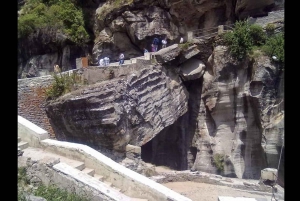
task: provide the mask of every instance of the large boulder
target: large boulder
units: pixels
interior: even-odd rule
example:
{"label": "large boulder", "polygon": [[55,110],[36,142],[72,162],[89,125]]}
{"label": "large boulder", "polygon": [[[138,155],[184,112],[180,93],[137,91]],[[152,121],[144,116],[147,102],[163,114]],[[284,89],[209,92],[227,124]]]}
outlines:
{"label": "large boulder", "polygon": [[[166,71],[161,65],[147,65],[145,66],[140,66],[139,70],[133,70],[127,75],[87,86],[86,88],[67,94],[50,103],[47,107],[47,114],[51,121],[52,126],[55,131],[57,139],[83,143],[91,146],[124,151],[125,147],[128,143],[138,146],[142,146],[153,138],[163,129],[174,123],[180,116],[187,112],[187,104],[188,94],[177,74],[171,71]],[[98,69],[100,74],[102,69]]]}

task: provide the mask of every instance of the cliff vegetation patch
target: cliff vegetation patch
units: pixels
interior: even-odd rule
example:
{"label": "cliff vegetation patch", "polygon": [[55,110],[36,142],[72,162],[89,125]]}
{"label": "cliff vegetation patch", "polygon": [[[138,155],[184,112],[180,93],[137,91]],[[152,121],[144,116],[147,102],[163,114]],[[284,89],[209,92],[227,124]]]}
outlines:
{"label": "cliff vegetation patch", "polygon": [[46,96],[48,100],[54,99],[65,94],[75,90],[79,88],[79,87],[87,84],[85,80],[82,80],[80,75],[79,75],[75,72],[71,73],[73,74],[63,74],[61,73],[57,74],[53,74],[54,80],[52,84],[46,91]]}
{"label": "cliff vegetation patch", "polygon": [[58,188],[57,186],[53,185],[46,186],[41,183],[35,184],[35,186],[32,185],[26,173],[27,172],[25,167],[21,167],[19,168],[18,169],[18,201],[24,201],[28,200],[28,195],[32,195],[44,198],[48,201],[88,201],[89,199],[75,193],[71,193],[64,189]]}
{"label": "cliff vegetation patch", "polygon": [[83,13],[81,8],[76,6],[73,0],[27,0],[25,4],[21,8],[18,18],[18,38],[23,38],[35,32],[40,29],[49,28],[59,30],[66,35],[67,35],[70,40],[78,44],[82,44],[89,40],[89,36],[84,26],[84,22]]}
{"label": "cliff vegetation patch", "polygon": [[223,172],[224,170],[225,159],[225,155],[221,154],[218,154],[218,153],[214,155],[213,158],[213,162],[219,172]]}
{"label": "cliff vegetation patch", "polygon": [[250,24],[247,19],[242,21],[237,21],[234,26],[233,30],[222,35],[225,43],[228,47],[231,54],[233,58],[240,61],[244,59],[245,57],[253,55],[253,51],[257,52],[257,50],[261,50],[265,54],[272,58],[276,57],[276,61],[280,62],[284,62],[284,33],[276,33],[273,31],[275,28],[271,25],[266,26],[266,31],[264,31],[263,27],[257,24]]}

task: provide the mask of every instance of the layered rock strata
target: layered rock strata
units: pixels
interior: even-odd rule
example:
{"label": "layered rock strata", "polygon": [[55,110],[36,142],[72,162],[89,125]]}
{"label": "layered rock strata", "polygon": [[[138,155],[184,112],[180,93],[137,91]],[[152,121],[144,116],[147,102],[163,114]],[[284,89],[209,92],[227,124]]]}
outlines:
{"label": "layered rock strata", "polygon": [[187,104],[188,94],[181,81],[175,73],[171,71],[166,71],[161,65],[147,65],[123,77],[116,78],[91,85],[81,90],[75,91],[58,99],[50,104],[47,109],[47,114],[51,119],[53,126],[55,130],[57,139],[75,142],[79,142],[98,147],[103,147],[116,150],[124,150],[125,146],[129,143],[134,145],[141,146],[150,140],[164,128],[172,124],[187,111]]}

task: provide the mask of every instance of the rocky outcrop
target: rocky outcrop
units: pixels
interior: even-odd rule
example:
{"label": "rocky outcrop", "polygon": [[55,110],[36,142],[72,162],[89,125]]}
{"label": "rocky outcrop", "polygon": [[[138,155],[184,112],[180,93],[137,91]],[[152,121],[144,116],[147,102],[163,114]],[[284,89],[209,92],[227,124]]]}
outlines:
{"label": "rocky outcrop", "polygon": [[[283,125],[283,106],[281,105],[283,101],[282,92],[282,71],[279,66],[272,64],[271,61],[264,57],[255,62],[249,60],[242,63],[238,63],[230,62],[230,58],[225,47],[217,46],[211,58],[212,70],[205,72],[204,77],[202,100],[200,110],[204,111],[200,114],[198,124],[199,133],[195,133],[197,154],[193,169],[198,170],[212,172],[217,171],[210,161],[212,161],[216,153],[224,155],[225,159],[225,164],[224,175],[235,176],[239,178],[258,179],[260,175],[260,170],[272,164],[267,161],[272,161],[278,164],[279,153],[272,146],[282,146],[278,136]],[[277,140],[265,142],[265,130],[269,125],[273,129],[267,129],[269,139],[277,133]],[[272,153],[276,152],[276,157],[272,159],[272,154],[264,156],[267,152]],[[270,110],[267,120],[265,117],[267,110]]]}
{"label": "rocky outcrop", "polygon": [[[259,179],[260,171],[266,167],[277,168],[280,154],[284,152],[284,78],[283,67],[262,55],[256,59],[247,59],[242,62],[236,62],[230,57],[226,47],[219,45],[215,47],[212,39],[207,40],[197,39],[186,50],[183,44],[177,45],[179,38],[189,30],[212,27],[221,24],[227,24],[233,22],[235,18],[264,13],[273,5],[274,1],[262,1],[258,4],[246,1],[233,2],[229,1],[137,1],[126,1],[126,5],[109,9],[109,3],[101,2],[95,12],[93,31],[95,36],[92,52],[93,63],[97,63],[98,59],[104,56],[110,56],[113,63],[120,52],[125,52],[125,59],[142,55],[143,46],[149,49],[153,36],[168,36],[168,47],[154,53],[153,57],[159,64],[149,64],[153,61],[142,62],[133,68],[124,65],[124,69],[113,70],[114,76],[110,77],[110,69],[93,69],[90,73],[94,79],[92,83],[84,89],[78,90],[59,98],[48,105],[47,112],[56,134],[57,139],[83,143],[96,147],[122,151],[128,143],[141,147],[143,160],[159,165],[165,165],[179,170],[188,169],[222,174],[226,176],[250,179]],[[68,62],[74,55],[72,46],[61,46],[65,60],[56,51],[43,51],[42,56],[32,56],[30,60],[21,60],[26,64],[29,74],[33,76],[41,75],[42,67],[52,65],[55,60],[64,61],[63,69],[68,69]],[[283,173],[284,167],[281,161],[279,178]],[[101,81],[100,76],[110,78]]]}
{"label": "rocky outcrop", "polygon": [[[82,8],[83,13],[85,20],[85,28],[90,36],[90,40],[81,45],[70,42],[68,35],[63,33],[55,27],[51,27],[39,30],[25,38],[19,40],[18,55],[18,78],[25,77],[39,76],[50,73],[54,63],[57,63],[64,71],[76,68],[76,58],[90,56],[90,65],[98,65],[99,59],[108,56],[112,62],[118,61],[119,52],[124,52],[127,59],[134,57],[142,56],[143,52],[143,48],[151,49],[151,43],[154,36],[167,37],[168,44],[171,45],[179,42],[180,37],[187,38],[187,31],[199,29],[208,29],[223,24],[233,24],[237,18],[254,17],[264,15],[271,11],[275,4],[273,0],[266,0],[257,2],[245,0],[236,2],[228,0],[218,1],[209,1],[205,0],[189,1],[174,0],[164,1],[160,0],[156,1],[144,0],[126,0],[121,2],[109,1],[91,1],[89,0],[84,3],[76,2],[77,6]],[[36,57],[42,57],[52,62],[44,62]],[[23,5],[23,1],[18,1],[19,9]],[[276,6],[285,3],[276,1]],[[53,60],[53,55],[57,55],[57,58]]]}
{"label": "rocky outcrop", "polygon": [[275,3],[274,0],[264,0],[257,2],[246,0],[237,1],[237,2],[235,6],[235,12],[239,19],[246,19],[246,18],[251,16],[254,17],[258,17],[265,16],[275,7]]}
{"label": "rocky outcrop", "polygon": [[163,129],[172,124],[187,111],[187,103],[188,95],[181,81],[175,73],[171,71],[166,71],[161,65],[148,65],[141,68],[128,74],[124,77],[117,77],[111,80],[98,83],[91,85],[84,89],[73,92],[58,99],[49,105],[47,109],[47,114],[51,119],[56,135],[57,139],[84,143],[96,147],[104,147],[108,149],[123,150],[128,143],[134,145],[141,146],[149,141]]}
{"label": "rocky outcrop", "polygon": [[191,59],[187,61],[180,66],[180,74],[184,81],[191,80],[193,80],[198,79],[202,77],[205,71],[205,65],[201,60],[195,59]]}

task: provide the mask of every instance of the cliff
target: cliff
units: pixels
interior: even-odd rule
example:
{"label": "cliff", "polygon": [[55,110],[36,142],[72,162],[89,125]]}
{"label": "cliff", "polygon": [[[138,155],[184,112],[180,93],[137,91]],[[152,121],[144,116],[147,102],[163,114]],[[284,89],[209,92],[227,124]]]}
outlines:
{"label": "cliff", "polygon": [[[100,1],[93,4],[89,1],[82,7],[88,22],[86,26],[91,38],[87,46],[79,46],[73,42],[63,32],[49,32],[45,30],[32,34],[27,38],[22,39],[19,48],[19,76],[37,76],[50,73],[55,63],[59,63],[64,71],[71,69],[76,57],[90,53],[92,64],[96,65],[100,57],[108,56],[115,62],[120,52],[125,52],[125,59],[142,56],[144,47],[148,48],[154,36],[167,36],[169,47],[154,54],[156,62],[141,61],[132,66],[117,67],[106,71],[96,67],[89,67],[82,72],[90,82],[87,87],[74,91],[48,103],[46,111],[57,139],[83,143],[101,149],[123,152],[127,143],[142,147],[142,160],[158,165],[164,165],[179,170],[188,169],[220,174],[225,176],[259,180],[261,170],[267,167],[277,168],[280,152],[283,145],[284,125],[284,67],[262,55],[258,57],[237,62],[230,57],[227,47],[217,43],[215,39],[203,40],[194,40],[187,50],[176,45],[181,36],[186,38],[187,31],[203,28],[210,28],[222,24],[230,24],[247,16],[267,15],[268,11],[276,6],[275,1],[261,1],[258,5],[248,1],[147,1],[133,0],[118,4],[108,1]],[[280,179],[283,181],[284,161],[280,167]],[[103,79],[102,75],[106,75],[112,72],[114,76]],[[218,163],[222,163],[222,170]]]}
{"label": "cliff", "polygon": [[[228,0],[215,1],[197,0],[192,1],[188,0],[147,0],[93,1],[89,0],[85,1],[74,1],[75,5],[67,4],[65,0],[60,4],[53,2],[47,2],[40,0],[36,2],[29,0],[18,4],[18,78],[33,77],[47,75],[53,72],[53,66],[57,64],[65,71],[76,68],[76,58],[83,57],[90,57],[90,65],[98,65],[98,61],[106,56],[110,57],[111,61],[117,61],[120,52],[125,52],[125,59],[142,56],[144,47],[150,50],[150,45],[154,36],[158,36],[167,37],[168,43],[170,45],[177,43],[182,36],[186,39],[187,31],[199,29],[215,27],[223,24],[232,24],[237,20],[249,17],[265,16],[284,2],[271,0],[264,0],[259,2]],[[37,19],[33,16],[39,16]]]}

